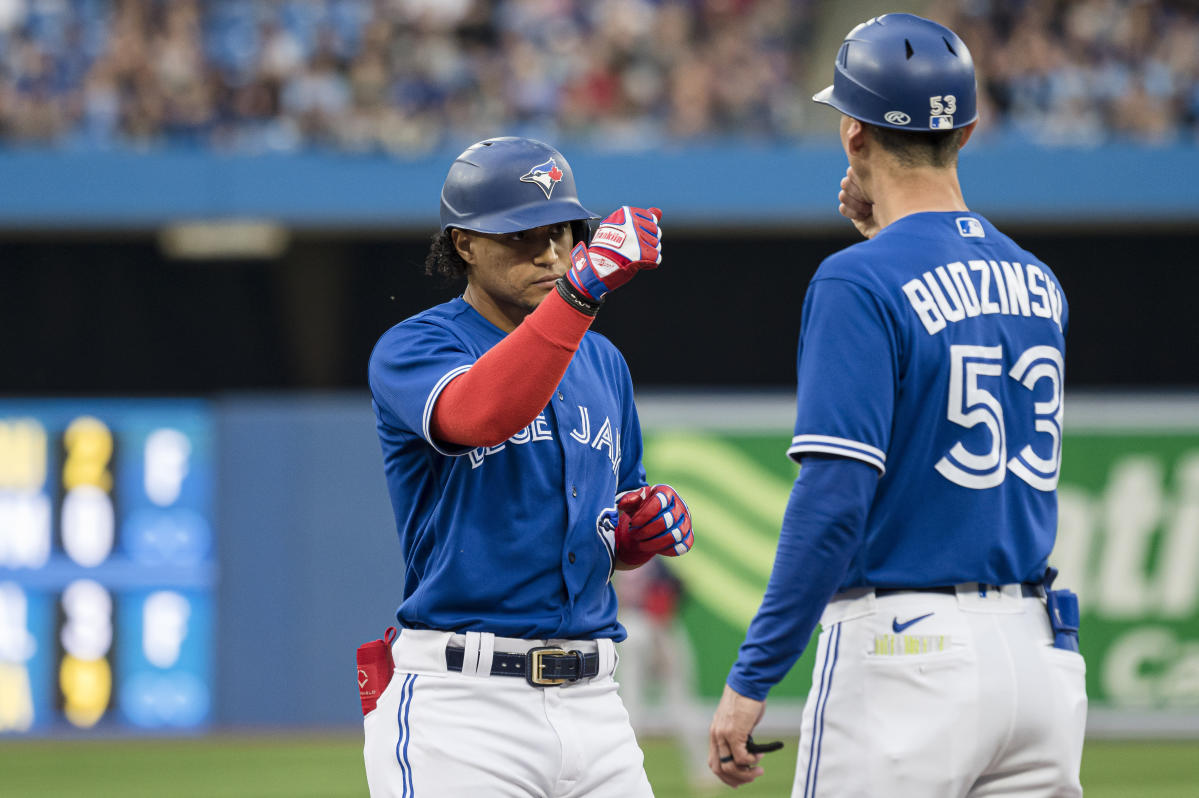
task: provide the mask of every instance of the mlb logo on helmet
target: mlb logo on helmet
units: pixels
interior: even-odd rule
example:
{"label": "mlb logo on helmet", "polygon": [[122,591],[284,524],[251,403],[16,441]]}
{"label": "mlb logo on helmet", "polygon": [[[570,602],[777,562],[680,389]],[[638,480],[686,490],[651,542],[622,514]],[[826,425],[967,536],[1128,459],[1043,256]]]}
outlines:
{"label": "mlb logo on helmet", "polygon": [[930,129],[936,130],[949,129],[953,128],[953,115],[939,115],[930,117]]}
{"label": "mlb logo on helmet", "polygon": [[960,235],[964,237],[976,237],[981,238],[985,237],[985,232],[980,221],[972,217],[959,217],[955,219]]}
{"label": "mlb logo on helmet", "polygon": [[533,167],[524,175],[519,178],[520,181],[536,184],[544,193],[548,200],[551,196],[553,189],[563,179],[563,172],[557,165],[553,157],[546,161]]}

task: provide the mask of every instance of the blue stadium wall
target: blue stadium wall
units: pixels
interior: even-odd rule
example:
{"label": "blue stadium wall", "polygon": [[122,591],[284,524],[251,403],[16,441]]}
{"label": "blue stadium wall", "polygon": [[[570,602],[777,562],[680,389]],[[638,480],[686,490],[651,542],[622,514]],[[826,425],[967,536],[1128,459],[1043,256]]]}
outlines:
{"label": "blue stadium wall", "polygon": [[[338,154],[227,156],[190,152],[68,152],[31,150],[0,152],[0,229],[148,228],[176,219],[256,218],[315,228],[377,227],[431,229],[436,220],[438,192],[454,151],[439,152],[417,160]],[[719,146],[629,153],[566,149],[587,203],[597,209],[648,201],[667,210],[667,224],[766,227],[839,223],[834,196],[846,162],[833,141],[822,145],[798,147]],[[1041,149],[994,140],[970,145],[961,158],[961,173],[971,207],[1002,223],[1188,223],[1199,218],[1199,147],[1145,148],[1118,146],[1090,149]]]}

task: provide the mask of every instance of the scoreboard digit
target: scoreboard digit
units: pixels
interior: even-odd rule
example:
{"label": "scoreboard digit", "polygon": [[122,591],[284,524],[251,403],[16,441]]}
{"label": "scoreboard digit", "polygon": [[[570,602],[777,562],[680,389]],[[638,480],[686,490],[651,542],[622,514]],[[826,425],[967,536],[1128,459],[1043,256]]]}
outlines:
{"label": "scoreboard digit", "polygon": [[211,523],[213,472],[211,416],[205,403],[188,400],[120,401],[0,401],[0,734],[52,733],[57,730],[117,727],[152,729],[201,727],[209,720],[211,707],[212,614],[215,561]]}

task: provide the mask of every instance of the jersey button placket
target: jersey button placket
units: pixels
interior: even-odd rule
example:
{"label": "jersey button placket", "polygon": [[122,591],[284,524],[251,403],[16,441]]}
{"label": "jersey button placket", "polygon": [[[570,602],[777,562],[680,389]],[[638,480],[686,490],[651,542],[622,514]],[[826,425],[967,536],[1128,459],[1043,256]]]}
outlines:
{"label": "jersey button placket", "polygon": [[578,495],[577,486],[573,485],[571,487],[571,493],[572,497],[576,497],[576,499]]}

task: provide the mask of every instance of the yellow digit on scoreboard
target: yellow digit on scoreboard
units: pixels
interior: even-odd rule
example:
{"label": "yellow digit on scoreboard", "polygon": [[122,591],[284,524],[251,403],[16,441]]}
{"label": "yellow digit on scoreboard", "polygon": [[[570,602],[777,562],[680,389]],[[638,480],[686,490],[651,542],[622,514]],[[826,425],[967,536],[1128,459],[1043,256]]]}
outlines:
{"label": "yellow digit on scoreboard", "polygon": [[68,654],[63,657],[60,667],[60,683],[64,704],[63,711],[70,723],[81,728],[90,728],[98,722],[107,710],[112,691],[112,679],[111,666],[106,659],[83,660]]}
{"label": "yellow digit on scoreboard", "polygon": [[68,426],[63,438],[66,455],[63,467],[63,488],[68,491],[80,486],[95,486],[106,492],[112,490],[112,477],[109,466],[113,451],[113,436],[108,427],[100,420],[90,415],[77,418]]}
{"label": "yellow digit on scoreboard", "polygon": [[42,488],[46,480],[47,458],[46,432],[43,426],[33,418],[0,419],[0,489],[24,492],[36,492]]}

